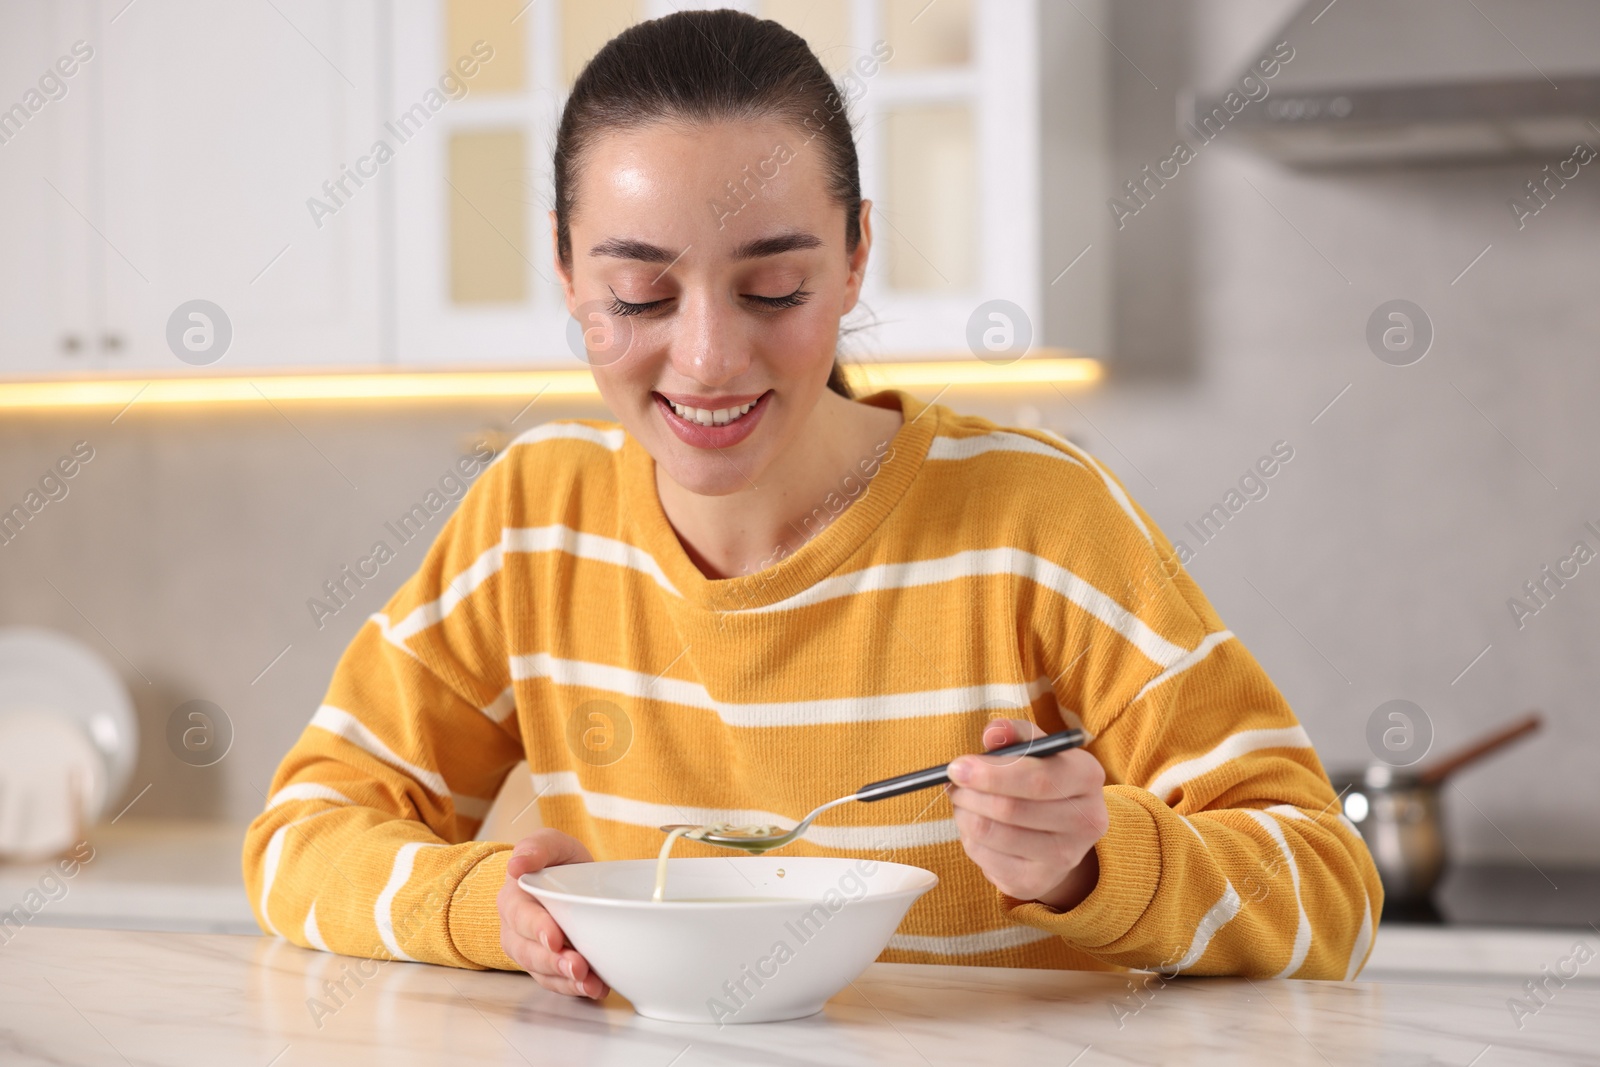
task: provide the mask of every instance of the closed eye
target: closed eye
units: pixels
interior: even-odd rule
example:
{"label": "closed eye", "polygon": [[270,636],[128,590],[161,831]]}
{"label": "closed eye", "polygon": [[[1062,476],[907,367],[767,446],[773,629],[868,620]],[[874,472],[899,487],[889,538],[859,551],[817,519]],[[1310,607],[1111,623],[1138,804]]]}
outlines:
{"label": "closed eye", "polygon": [[[765,309],[780,310],[801,306],[814,294],[802,287],[789,294],[773,297],[749,294],[744,297]],[[671,302],[671,298],[665,298],[653,301],[637,303],[620,300],[613,291],[613,298],[608,309],[611,314],[619,316],[632,316],[647,313]]]}
{"label": "closed eye", "polygon": [[613,293],[613,299],[609,306],[610,313],[619,316],[629,316],[638,315],[656,308],[668,302],[668,298],[642,303],[632,303],[623,301]]}
{"label": "closed eye", "polygon": [[805,303],[812,294],[802,288],[798,288],[789,295],[776,297],[756,296],[752,295],[748,297],[762,306],[772,309],[785,309],[799,306]]}

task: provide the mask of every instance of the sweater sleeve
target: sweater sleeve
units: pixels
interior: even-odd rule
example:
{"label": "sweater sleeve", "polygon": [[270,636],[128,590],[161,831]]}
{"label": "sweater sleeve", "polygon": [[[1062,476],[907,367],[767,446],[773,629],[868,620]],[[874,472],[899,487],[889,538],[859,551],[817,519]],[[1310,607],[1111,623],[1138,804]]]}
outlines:
{"label": "sweater sleeve", "polygon": [[426,961],[463,967],[516,969],[500,947],[496,896],[504,881],[509,846],[471,840],[508,771],[522,756],[499,603],[500,508],[494,485],[503,463],[484,475],[440,533],[420,568],[380,612],[364,623],[337,665],[326,698],[275,773],[265,807],[246,833],[242,863],[246,885],[260,927],[306,947],[371,958]]}
{"label": "sweater sleeve", "polygon": [[1382,888],[1360,833],[1347,819],[1303,727],[1256,659],[1221,622],[1150,518],[1124,496],[1123,513],[1107,523],[1116,561],[1092,567],[1103,586],[1122,594],[1101,603],[1094,623],[1049,627],[1063,671],[1055,685],[1062,708],[1081,708],[1092,751],[1106,769],[1109,828],[1096,847],[1100,873],[1096,889],[1067,912],[1002,896],[1012,919],[1057,934],[1082,951],[1112,964],[1167,973],[1352,980],[1368,957],[1382,904]]}

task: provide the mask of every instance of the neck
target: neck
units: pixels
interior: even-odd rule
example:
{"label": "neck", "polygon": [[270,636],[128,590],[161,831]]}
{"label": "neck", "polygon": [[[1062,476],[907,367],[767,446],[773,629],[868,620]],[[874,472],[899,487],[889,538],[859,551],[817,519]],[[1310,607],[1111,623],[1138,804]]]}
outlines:
{"label": "neck", "polygon": [[900,412],[857,403],[826,390],[794,440],[761,475],[760,480],[739,491],[719,496],[704,496],[685,490],[656,467],[657,490],[663,510],[691,559],[707,578],[718,579],[755,573],[795,552],[841,514],[853,498],[841,486],[844,477],[857,472],[860,461],[877,453],[902,425]]}

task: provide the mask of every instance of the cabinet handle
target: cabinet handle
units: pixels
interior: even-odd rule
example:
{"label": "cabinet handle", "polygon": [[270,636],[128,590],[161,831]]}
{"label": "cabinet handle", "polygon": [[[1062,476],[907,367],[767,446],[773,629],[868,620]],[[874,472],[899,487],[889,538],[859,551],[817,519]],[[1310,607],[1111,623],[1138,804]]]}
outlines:
{"label": "cabinet handle", "polygon": [[113,351],[119,351],[123,346],[123,339],[119,334],[109,333],[102,336],[101,341],[101,347],[106,350]]}
{"label": "cabinet handle", "polygon": [[62,351],[68,354],[76,354],[82,349],[82,340],[77,334],[68,334],[61,337],[60,346]]}

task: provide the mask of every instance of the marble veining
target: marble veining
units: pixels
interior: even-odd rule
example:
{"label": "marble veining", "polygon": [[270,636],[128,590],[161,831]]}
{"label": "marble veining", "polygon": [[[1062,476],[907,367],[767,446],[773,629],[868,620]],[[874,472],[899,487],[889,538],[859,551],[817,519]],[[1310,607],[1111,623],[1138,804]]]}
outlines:
{"label": "marble veining", "polygon": [[1228,979],[1143,980],[1141,975],[875,964],[811,1019],[769,1025],[687,1026],[642,1019],[616,994],[600,1005],[548,994],[523,975],[462,971],[420,964],[366,961],[312,952],[269,937],[30,928],[0,948],[0,1063],[11,1065],[218,1064],[271,1067],[323,1064],[586,1064],[658,1067],[765,1064],[787,1067],[996,1063],[1091,1067],[1100,1064],[1467,1064],[1600,1064],[1600,990],[1574,985],[1558,990],[1519,1028],[1505,1001],[1522,993],[1520,981],[1494,975],[1470,986]]}

